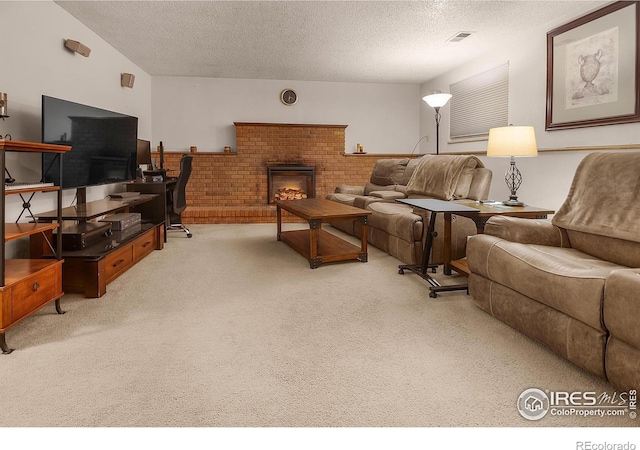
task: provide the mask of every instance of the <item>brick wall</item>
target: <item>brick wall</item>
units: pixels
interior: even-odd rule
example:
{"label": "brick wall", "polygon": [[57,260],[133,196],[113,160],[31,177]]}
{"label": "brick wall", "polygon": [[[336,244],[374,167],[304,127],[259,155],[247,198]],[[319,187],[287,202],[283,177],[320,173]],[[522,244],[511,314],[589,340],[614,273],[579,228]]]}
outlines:
{"label": "brick wall", "polygon": [[[279,163],[296,163],[316,167],[316,197],[323,197],[340,184],[364,185],[369,178],[375,162],[379,159],[387,157],[405,157],[409,155],[361,155],[345,154],[345,125],[264,124],[254,123],[236,123],[236,151],[232,153],[194,153],[193,170],[187,189],[187,208],[183,213],[183,222],[188,223],[267,223],[276,221],[276,206],[268,205],[267,178],[267,166]],[[181,153],[166,151],[164,155],[165,167],[174,170],[170,175],[177,175]]]}

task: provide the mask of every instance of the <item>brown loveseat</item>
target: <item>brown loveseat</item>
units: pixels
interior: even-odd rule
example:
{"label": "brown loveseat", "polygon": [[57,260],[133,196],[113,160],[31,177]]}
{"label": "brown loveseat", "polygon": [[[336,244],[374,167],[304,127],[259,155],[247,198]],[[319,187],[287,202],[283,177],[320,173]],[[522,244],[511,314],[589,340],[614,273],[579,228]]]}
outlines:
{"label": "brown loveseat", "polygon": [[467,257],[470,270],[469,287],[471,298],[479,307],[548,347],[579,366],[622,389],[639,389],[640,383],[640,248],[640,153],[593,153],[586,156],[577,169],[568,197],[551,222],[493,216],[485,225],[485,234],[470,237],[467,247]]}
{"label": "brown loveseat", "polygon": [[[492,176],[491,170],[485,168],[480,160],[474,156],[452,155],[426,155],[417,159],[381,159],[376,162],[369,181],[365,186],[342,185],[337,187],[334,193],[327,195],[328,199],[373,211],[368,220],[368,242],[408,264],[417,264],[421,263],[429,213],[395,202],[399,198],[436,198],[446,200],[477,200],[487,198]],[[476,233],[476,225],[469,219],[460,217],[455,219],[452,228],[452,256],[457,259],[464,256],[467,236]],[[357,221],[332,221],[333,226],[359,238],[362,234],[362,225]],[[442,239],[435,239],[431,259],[431,263],[442,263],[444,259]],[[443,236],[444,225],[442,215],[438,215],[436,222],[436,232]]]}

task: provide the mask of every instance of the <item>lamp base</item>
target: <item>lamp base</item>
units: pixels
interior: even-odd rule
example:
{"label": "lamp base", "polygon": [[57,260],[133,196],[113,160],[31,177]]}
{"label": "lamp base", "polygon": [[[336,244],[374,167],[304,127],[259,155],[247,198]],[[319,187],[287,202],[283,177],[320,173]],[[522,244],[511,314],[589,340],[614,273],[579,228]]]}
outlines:
{"label": "lamp base", "polygon": [[501,202],[506,206],[525,206],[524,203],[516,200],[510,199],[510,200]]}

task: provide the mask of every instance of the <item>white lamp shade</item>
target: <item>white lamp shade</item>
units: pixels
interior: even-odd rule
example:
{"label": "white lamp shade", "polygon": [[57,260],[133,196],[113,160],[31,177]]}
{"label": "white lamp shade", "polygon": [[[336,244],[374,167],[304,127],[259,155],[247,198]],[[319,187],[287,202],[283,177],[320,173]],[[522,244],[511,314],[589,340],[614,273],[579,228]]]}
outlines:
{"label": "white lamp shade", "polygon": [[490,128],[489,133],[487,152],[487,156],[504,156],[508,157],[515,156],[537,156],[537,147],[534,128],[531,126],[506,126],[508,127]]}
{"label": "white lamp shade", "polygon": [[422,98],[430,107],[435,108],[439,108],[447,104],[447,103],[452,96],[451,94],[443,93],[433,93]]}

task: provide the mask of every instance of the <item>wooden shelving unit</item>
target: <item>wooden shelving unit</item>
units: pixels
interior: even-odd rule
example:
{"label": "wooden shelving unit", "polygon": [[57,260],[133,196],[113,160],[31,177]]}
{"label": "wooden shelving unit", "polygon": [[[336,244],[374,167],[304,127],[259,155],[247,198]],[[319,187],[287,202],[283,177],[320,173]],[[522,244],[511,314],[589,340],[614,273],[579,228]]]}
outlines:
{"label": "wooden shelving unit", "polygon": [[[50,232],[59,226],[61,220],[51,223],[42,224],[36,223],[6,223],[6,196],[43,192],[57,192],[57,219],[61,217],[62,201],[62,194],[59,186],[48,186],[6,191],[4,182],[0,192],[0,235],[5,236],[0,245],[0,348],[5,355],[13,351],[6,345],[5,334],[7,330],[51,302],[56,302],[56,309],[59,314],[63,313],[60,307],[59,300],[64,294],[62,290],[62,260],[60,251],[56,252],[56,257],[47,259],[6,259],[5,248],[6,242],[21,238]],[[6,152],[33,152],[38,153],[49,152],[62,154],[70,150],[69,146],[7,140],[0,139],[0,171],[5,174]]]}

